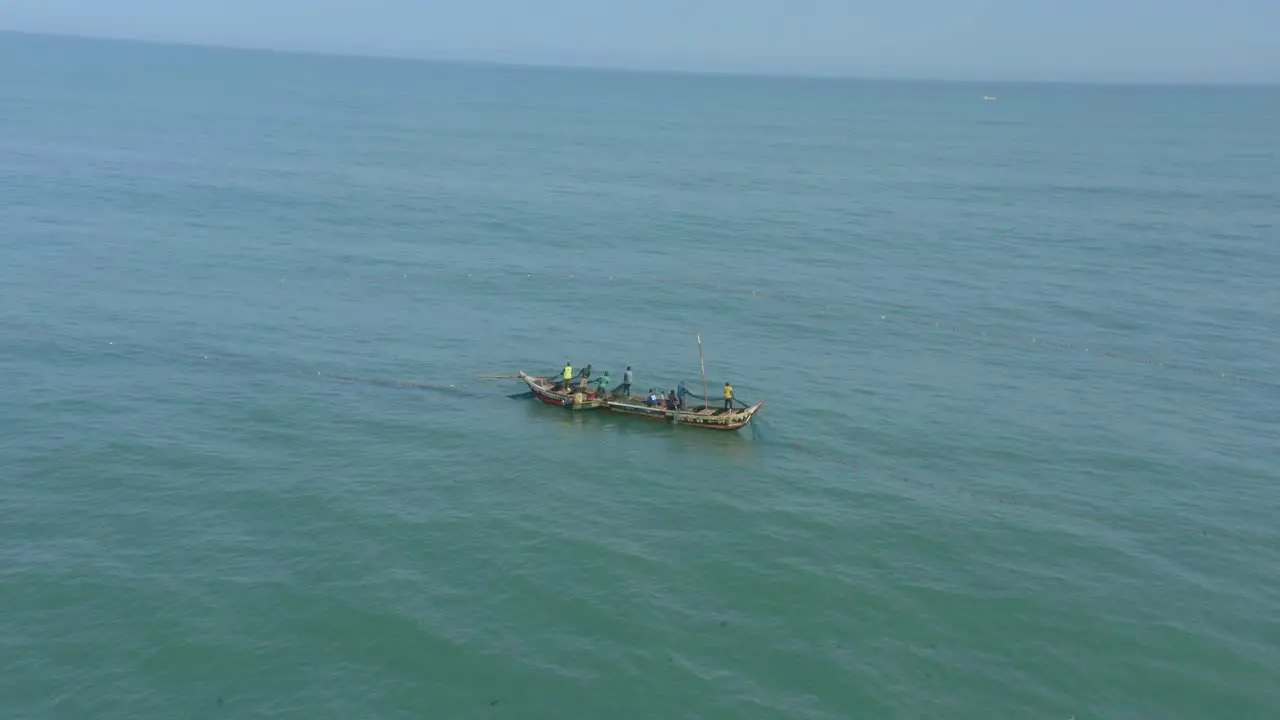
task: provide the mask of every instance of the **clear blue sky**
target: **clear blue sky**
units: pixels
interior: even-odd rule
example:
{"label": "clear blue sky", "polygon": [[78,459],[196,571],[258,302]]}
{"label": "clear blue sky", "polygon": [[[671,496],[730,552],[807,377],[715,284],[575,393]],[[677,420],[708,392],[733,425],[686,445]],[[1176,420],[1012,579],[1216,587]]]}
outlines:
{"label": "clear blue sky", "polygon": [[834,73],[867,76],[921,76],[942,78],[1280,82],[1280,0],[801,0],[432,0],[0,0],[0,29],[193,42],[252,47],[499,61],[680,69]]}

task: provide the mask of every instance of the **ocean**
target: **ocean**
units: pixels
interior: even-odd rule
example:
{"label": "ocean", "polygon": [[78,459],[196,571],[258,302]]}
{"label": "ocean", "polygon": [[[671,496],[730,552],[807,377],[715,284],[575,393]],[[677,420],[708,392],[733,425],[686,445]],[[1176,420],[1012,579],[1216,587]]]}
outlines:
{"label": "ocean", "polygon": [[[3,34],[0,43],[0,709],[6,718],[1112,718],[1274,718],[1280,710],[1280,377],[1280,145],[1280,88],[896,82],[543,69],[281,54]],[[741,399],[766,405],[748,429],[722,434],[547,406],[522,396],[519,381],[478,379],[478,374],[554,373],[567,361],[618,377],[631,365],[638,389],[702,388],[699,336],[711,395],[729,380]]]}

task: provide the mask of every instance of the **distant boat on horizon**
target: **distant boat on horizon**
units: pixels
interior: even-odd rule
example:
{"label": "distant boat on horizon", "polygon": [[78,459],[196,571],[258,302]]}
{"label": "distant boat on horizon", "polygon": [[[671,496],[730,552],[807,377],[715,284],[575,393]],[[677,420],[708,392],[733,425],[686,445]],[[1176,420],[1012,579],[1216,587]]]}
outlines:
{"label": "distant boat on horizon", "polygon": [[983,100],[986,101],[993,101],[997,99],[996,96],[983,95]]}

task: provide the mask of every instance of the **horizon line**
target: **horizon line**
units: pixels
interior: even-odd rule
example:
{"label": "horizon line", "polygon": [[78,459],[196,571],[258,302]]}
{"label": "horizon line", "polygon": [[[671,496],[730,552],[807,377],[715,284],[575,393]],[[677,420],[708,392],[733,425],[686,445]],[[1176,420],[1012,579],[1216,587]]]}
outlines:
{"label": "horizon line", "polygon": [[686,68],[621,62],[609,64],[565,61],[503,60],[493,58],[422,54],[405,54],[333,49],[301,49],[202,41],[10,29],[0,28],[0,36],[9,35],[71,41],[143,45],[212,51],[253,53],[333,59],[364,60],[536,70],[560,70],[611,73],[761,79],[952,84],[1051,85],[1125,87],[1139,88],[1280,88],[1280,80],[1168,80],[1032,78],[1015,79],[946,77],[927,74],[877,75],[838,71],[824,72],[813,71]]}

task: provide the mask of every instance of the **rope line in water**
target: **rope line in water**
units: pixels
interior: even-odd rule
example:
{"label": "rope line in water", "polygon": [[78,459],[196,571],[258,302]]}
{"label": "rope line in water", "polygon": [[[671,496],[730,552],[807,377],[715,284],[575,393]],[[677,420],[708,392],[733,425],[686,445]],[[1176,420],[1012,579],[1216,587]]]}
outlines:
{"label": "rope line in water", "polygon": [[[229,363],[251,360],[251,356],[239,355],[220,355],[213,352],[184,349],[162,349],[150,348],[138,343],[132,343],[124,339],[96,341],[86,341],[71,335],[62,335],[61,339],[71,339],[88,344],[97,344],[110,352],[122,354],[133,352],[155,357],[187,358],[205,362],[218,362]],[[301,377],[323,378],[352,383],[361,383],[379,386],[467,393],[467,385],[476,385],[480,381],[452,383],[432,383],[398,379],[363,377],[328,371],[298,367],[289,374]],[[31,334],[44,335],[55,335],[47,330],[33,330]]]}
{"label": "rope line in water", "polygon": [[436,390],[449,390],[458,389],[457,384],[424,383],[401,380],[356,377],[322,372],[317,370],[316,376],[328,377],[346,382],[371,384],[395,387]]}

